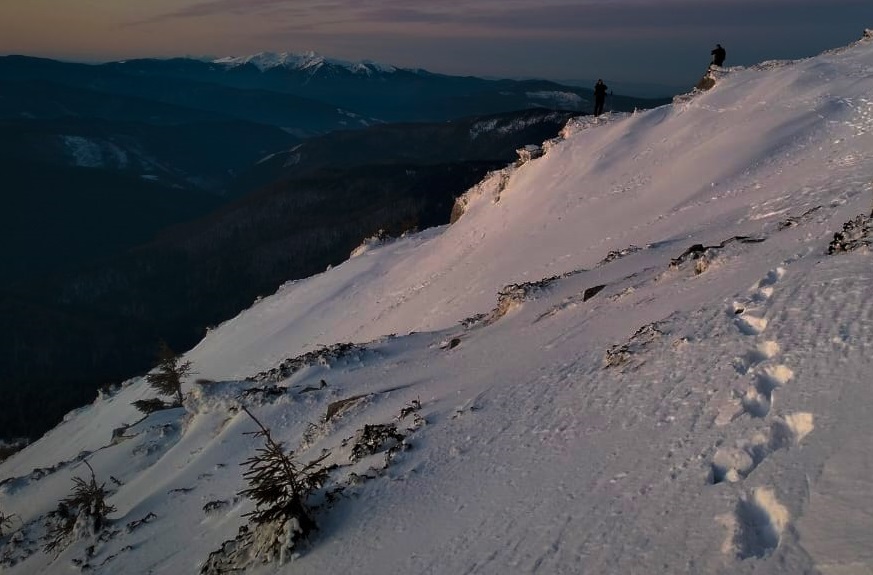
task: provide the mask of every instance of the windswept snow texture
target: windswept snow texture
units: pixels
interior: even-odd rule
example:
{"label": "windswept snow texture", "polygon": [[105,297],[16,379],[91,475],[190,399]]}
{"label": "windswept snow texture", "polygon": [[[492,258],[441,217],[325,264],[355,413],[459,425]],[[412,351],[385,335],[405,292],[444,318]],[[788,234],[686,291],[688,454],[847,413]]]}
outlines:
{"label": "windswept snow texture", "polygon": [[[244,404],[304,462],[328,452],[330,496],[312,501],[320,530],[286,567],[267,565],[257,572],[311,574],[701,573],[870,574],[873,570],[873,392],[873,264],[867,243],[828,255],[828,245],[847,221],[870,214],[873,186],[873,39],[805,60],[724,72],[712,89],[647,112],[574,121],[541,157],[490,178],[467,194],[464,214],[453,225],[358,249],[356,257],[315,277],[291,283],[210,332],[186,357],[206,382],[185,384],[186,406],[141,418],[130,402],[155,395],[141,378],[132,380],[76,412],[51,433],[0,465],[0,512],[10,518],[0,541],[0,562],[7,573],[197,573],[211,552],[236,535],[253,505],[236,493],[245,487],[239,464],[254,454],[256,426],[237,407]],[[84,535],[57,555],[41,552],[44,518],[69,491],[74,477],[87,478],[89,462],[116,509],[103,535]],[[357,445],[366,428],[391,431],[364,450]]]}

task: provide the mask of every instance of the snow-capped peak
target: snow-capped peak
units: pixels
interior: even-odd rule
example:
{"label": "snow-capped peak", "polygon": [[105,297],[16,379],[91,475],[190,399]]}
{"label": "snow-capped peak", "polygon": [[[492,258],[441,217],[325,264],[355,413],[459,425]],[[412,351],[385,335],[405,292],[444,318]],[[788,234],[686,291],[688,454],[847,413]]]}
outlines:
{"label": "snow-capped peak", "polygon": [[262,52],[252,55],[227,57],[216,59],[213,63],[234,67],[250,64],[256,66],[259,70],[264,71],[275,68],[284,68],[294,70],[306,70],[315,71],[326,65],[343,68],[353,73],[370,75],[375,72],[390,73],[397,71],[395,67],[368,60],[354,62],[328,58],[313,51],[307,51],[302,53],[286,52],[277,53],[269,52]]}

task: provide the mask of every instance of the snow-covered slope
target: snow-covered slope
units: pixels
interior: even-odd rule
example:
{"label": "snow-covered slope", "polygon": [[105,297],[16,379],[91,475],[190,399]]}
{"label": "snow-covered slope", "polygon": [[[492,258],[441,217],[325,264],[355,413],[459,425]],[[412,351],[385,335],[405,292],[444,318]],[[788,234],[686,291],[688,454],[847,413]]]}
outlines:
{"label": "snow-covered slope", "polygon": [[[358,250],[354,258],[317,276],[289,284],[214,330],[188,355],[203,382],[186,384],[186,406],[140,419],[130,402],[155,395],[142,379],[134,379],[76,412],[44,438],[0,465],[0,513],[12,517],[3,528],[2,564],[9,573],[60,573],[78,569],[99,573],[192,573],[239,530],[254,505],[237,493],[246,486],[240,466],[260,444],[245,405],[305,463],[324,455],[331,474],[311,502],[320,530],[295,551],[292,565],[265,564],[263,573],[789,573],[861,574],[873,572],[873,398],[869,359],[873,342],[873,271],[867,239],[873,184],[873,43],[869,40],[813,58],[725,70],[713,89],[648,112],[575,121],[541,158],[494,175],[464,197],[465,213],[455,224]],[[73,477],[90,478],[86,461],[109,492],[110,524],[98,535],[79,530],[65,550],[41,552],[44,519],[71,490]],[[377,424],[394,437],[364,445]]]}

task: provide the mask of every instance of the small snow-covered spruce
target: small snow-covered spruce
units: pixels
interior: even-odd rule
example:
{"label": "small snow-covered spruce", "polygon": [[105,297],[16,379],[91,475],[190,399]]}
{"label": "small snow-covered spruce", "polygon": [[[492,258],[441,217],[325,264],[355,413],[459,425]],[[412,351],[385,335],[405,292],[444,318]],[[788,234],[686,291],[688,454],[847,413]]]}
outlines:
{"label": "small snow-covered spruce", "polygon": [[164,341],[159,342],[158,363],[153,371],[145,377],[148,382],[159,394],[175,396],[177,406],[181,406],[183,401],[181,386],[182,380],[192,374],[191,363],[187,361],[180,363],[180,359]]}
{"label": "small snow-covered spruce", "polygon": [[44,551],[49,552],[63,549],[74,540],[86,535],[95,535],[101,532],[108,524],[107,516],[117,508],[106,503],[107,491],[104,484],[98,484],[92,467],[88,462],[84,461],[90,472],[91,478],[87,481],[79,477],[73,477],[74,486],[71,494],[59,502],[57,509],[49,514],[45,540]]}
{"label": "small snow-covered spruce", "polygon": [[259,429],[249,434],[263,439],[264,444],[257,453],[241,464],[249,468],[242,474],[250,486],[238,493],[254,501],[256,509],[246,514],[254,528],[248,541],[255,546],[255,555],[263,562],[278,560],[282,563],[302,540],[306,539],[318,528],[307,501],[313,493],[324,485],[328,478],[328,469],[322,466],[322,462],[330,455],[327,451],[306,465],[298,461],[292,451],[287,451],[273,439],[270,431],[243,405],[242,410],[255,422]]}
{"label": "small snow-covered spruce", "polygon": [[12,519],[16,516],[13,514],[6,514],[0,509],[0,537],[2,537],[11,531],[13,527],[13,523]]}
{"label": "small snow-covered spruce", "polygon": [[264,446],[241,465],[249,468],[242,474],[250,486],[237,494],[253,499],[256,508],[245,515],[250,522],[240,527],[236,538],[224,542],[219,549],[211,553],[200,569],[201,575],[220,575],[244,571],[253,565],[274,562],[283,563],[293,556],[301,542],[318,528],[307,500],[327,481],[329,470],[321,465],[330,452],[325,452],[317,459],[305,465],[299,462],[292,451],[287,451],[273,439],[271,433],[244,405],[242,410],[255,422],[259,429],[247,434],[263,438]]}

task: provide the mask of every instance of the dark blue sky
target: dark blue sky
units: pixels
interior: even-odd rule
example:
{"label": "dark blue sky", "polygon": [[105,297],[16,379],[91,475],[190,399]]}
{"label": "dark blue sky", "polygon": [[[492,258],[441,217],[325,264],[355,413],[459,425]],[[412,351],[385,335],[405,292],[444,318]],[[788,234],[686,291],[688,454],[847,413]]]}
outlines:
{"label": "dark blue sky", "polygon": [[106,60],[145,56],[196,55],[241,55],[265,51],[315,51],[330,57],[352,60],[370,59],[402,67],[420,67],[439,72],[488,76],[565,79],[602,77],[616,81],[685,85],[696,80],[709,62],[709,52],[717,41],[728,49],[727,65],[748,65],[764,60],[806,57],[860,38],[865,27],[873,27],[873,0],[485,0],[169,0],[79,0],[71,3],[54,0],[12,0],[0,3],[0,54],[20,53],[76,60]]}

